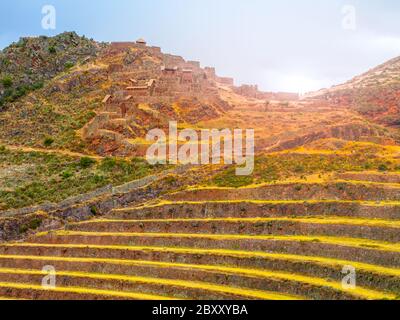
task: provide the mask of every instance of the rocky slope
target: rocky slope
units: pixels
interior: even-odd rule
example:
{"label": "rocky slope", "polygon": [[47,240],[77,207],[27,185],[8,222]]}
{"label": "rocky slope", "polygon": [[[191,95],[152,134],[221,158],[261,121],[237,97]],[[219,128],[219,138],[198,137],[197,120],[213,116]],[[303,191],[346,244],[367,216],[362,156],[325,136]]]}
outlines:
{"label": "rocky slope", "polygon": [[[3,79],[3,92],[26,85],[28,89],[6,101],[0,115],[0,210],[22,208],[0,213],[0,299],[287,299],[398,299],[400,290],[400,151],[398,129],[386,127],[385,117],[395,115],[397,90],[394,86],[397,70],[395,60],[328,92],[320,92],[306,100],[281,101],[253,94],[256,87],[234,88],[232,79],[218,77],[213,68],[202,68],[199,63],[163,53],[160,48],[148,46],[143,41],[100,45],[70,33],[56,37],[22,40],[24,46],[14,45],[2,52],[13,58],[7,67],[12,79]],[[256,152],[253,175],[237,177],[234,165],[182,166],[150,166],[144,159],[136,157],[146,146],[145,135],[151,128],[166,128],[170,120],[179,122],[179,128],[255,128]],[[54,266],[57,272],[57,287],[48,289],[41,286],[44,265]],[[356,97],[382,102],[383,112],[361,113]],[[356,288],[350,290],[342,285],[344,266],[353,266],[357,271]],[[393,95],[384,95],[382,89],[392,90]],[[45,79],[43,87],[34,84]]]}
{"label": "rocky slope", "polygon": [[87,61],[96,56],[101,49],[102,45],[92,40],[79,36],[74,32],[66,32],[54,37],[28,37],[22,38],[17,42],[12,44],[0,52],[0,108],[5,106],[6,103],[12,102],[23,96],[30,91],[40,88],[44,85],[44,81],[49,80],[58,74],[70,68],[80,61]]}
{"label": "rocky slope", "polygon": [[308,98],[319,100],[324,100],[335,106],[348,107],[354,110],[363,116],[377,123],[393,127],[400,127],[400,57],[397,57],[363,74],[352,79],[344,84],[310,94]]}
{"label": "rocky slope", "polygon": [[216,82],[219,78],[214,73],[201,68],[199,62],[186,61],[181,57],[162,53],[159,48],[134,43],[114,43],[102,45],[77,36],[73,33],[67,33],[53,38],[24,39],[4,50],[3,55],[7,56],[7,65],[2,72],[4,79],[12,82],[3,81],[3,111],[0,115],[0,124],[3,129],[0,133],[0,140],[5,144],[43,147],[46,141],[51,141],[51,148],[64,148],[75,151],[95,152],[102,155],[132,155],[140,146],[141,140],[151,128],[166,128],[171,119],[183,125],[189,124],[194,125],[200,121],[218,117],[230,108],[229,104],[221,99],[218,93]]}

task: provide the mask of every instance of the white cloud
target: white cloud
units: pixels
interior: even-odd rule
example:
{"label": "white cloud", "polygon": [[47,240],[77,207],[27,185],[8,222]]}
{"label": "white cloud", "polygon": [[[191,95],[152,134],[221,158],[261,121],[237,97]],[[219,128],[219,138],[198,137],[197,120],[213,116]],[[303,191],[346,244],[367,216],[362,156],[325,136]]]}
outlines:
{"label": "white cloud", "polygon": [[390,36],[381,36],[373,39],[372,38],[371,45],[377,50],[381,50],[385,52],[392,52],[396,54],[400,54],[400,37]]}

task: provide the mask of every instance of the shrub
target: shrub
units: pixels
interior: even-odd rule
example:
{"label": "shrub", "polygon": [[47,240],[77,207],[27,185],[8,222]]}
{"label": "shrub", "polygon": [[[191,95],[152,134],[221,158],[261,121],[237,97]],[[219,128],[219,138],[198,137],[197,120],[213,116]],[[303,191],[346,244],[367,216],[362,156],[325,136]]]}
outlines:
{"label": "shrub", "polygon": [[4,105],[6,103],[11,103],[15,101],[21,97],[34,90],[36,90],[42,88],[44,84],[42,81],[37,82],[31,85],[24,85],[18,86],[15,90],[6,86],[11,86],[12,84],[12,80],[10,85],[9,79],[8,81],[6,77],[6,81],[0,81],[6,89],[5,88],[3,96],[0,100],[0,106]]}
{"label": "shrub", "polygon": [[64,66],[66,70],[68,70],[72,68],[73,66],[74,68],[74,63],[72,62],[66,62]]}
{"label": "shrub", "polygon": [[44,84],[43,81],[39,81],[35,83],[31,86],[32,90],[35,90],[43,88]]}
{"label": "shrub", "polygon": [[91,158],[87,157],[82,157],[80,160],[79,164],[81,168],[85,169],[90,167],[94,164],[95,164],[96,161]]}
{"label": "shrub", "polygon": [[30,91],[30,88],[28,86],[24,85],[17,87],[14,92],[12,96],[13,101],[14,100],[18,100],[17,99],[23,96]]}
{"label": "shrub", "polygon": [[48,50],[49,50],[49,53],[54,54],[56,53],[56,48],[54,46],[50,46]]}
{"label": "shrub", "polygon": [[98,215],[98,211],[96,207],[95,206],[91,206],[90,209],[91,214],[94,216]]}
{"label": "shrub", "polygon": [[67,179],[73,176],[73,173],[69,171],[64,171],[61,175],[61,176],[63,179]]}
{"label": "shrub", "polygon": [[161,181],[167,185],[171,186],[176,185],[179,181],[177,177],[173,175],[170,175],[166,177]]}
{"label": "shrub", "polygon": [[21,225],[19,228],[19,233],[21,234],[25,233],[29,230],[35,230],[39,228],[42,223],[42,220],[38,218],[33,218],[29,223]]}
{"label": "shrub", "polygon": [[117,160],[115,158],[111,158],[107,157],[108,158],[103,159],[100,167],[102,171],[111,171],[115,168],[117,167]]}
{"label": "shrub", "polygon": [[384,172],[384,171],[388,171],[389,169],[387,165],[385,164],[381,164],[380,166],[379,164],[378,170]]}
{"label": "shrub", "polygon": [[54,139],[50,137],[49,137],[45,138],[45,139],[43,143],[45,147],[49,147],[54,143]]}
{"label": "shrub", "polygon": [[0,151],[1,153],[6,151],[6,147],[4,145],[0,145]]}
{"label": "shrub", "polygon": [[42,220],[38,218],[36,218],[32,219],[29,223],[29,228],[33,230],[35,230],[40,227],[41,223],[42,225]]}
{"label": "shrub", "polygon": [[296,191],[301,191],[302,190],[302,186],[300,185],[296,185],[295,188]]}
{"label": "shrub", "polygon": [[11,63],[9,59],[5,58],[1,61],[1,63],[3,66],[7,66],[11,64],[9,63]]}
{"label": "shrub", "polygon": [[26,225],[21,225],[19,228],[19,233],[22,234],[26,233],[29,229],[30,228]]}
{"label": "shrub", "polygon": [[41,223],[42,225],[42,220],[41,220],[38,218],[34,218],[26,224],[24,224],[19,227],[19,233],[22,234],[28,232],[28,230],[35,230],[40,227]]}
{"label": "shrub", "polygon": [[346,184],[344,183],[336,183],[336,188],[340,191],[344,191],[346,188]]}
{"label": "shrub", "polygon": [[5,89],[6,88],[10,88],[12,86],[13,82],[11,77],[9,76],[5,76],[1,81],[1,82]]}

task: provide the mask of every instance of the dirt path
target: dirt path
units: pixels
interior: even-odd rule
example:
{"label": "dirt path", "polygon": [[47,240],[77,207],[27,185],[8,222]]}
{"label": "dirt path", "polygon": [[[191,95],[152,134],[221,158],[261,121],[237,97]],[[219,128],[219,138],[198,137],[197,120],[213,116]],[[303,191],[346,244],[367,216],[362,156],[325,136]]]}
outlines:
{"label": "dirt path", "polygon": [[100,160],[105,158],[97,155],[91,155],[74,152],[68,150],[52,149],[38,148],[22,146],[9,145],[0,143],[0,144],[4,146],[8,149],[13,151],[32,152],[38,152],[50,154],[57,154],[74,157],[88,157],[96,160]]}

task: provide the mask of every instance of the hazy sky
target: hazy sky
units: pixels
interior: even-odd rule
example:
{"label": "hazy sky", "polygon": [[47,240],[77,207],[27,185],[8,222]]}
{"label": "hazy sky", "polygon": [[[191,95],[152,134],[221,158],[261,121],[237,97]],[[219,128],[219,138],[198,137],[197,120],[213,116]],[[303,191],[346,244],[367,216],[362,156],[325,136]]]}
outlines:
{"label": "hazy sky", "polygon": [[[215,66],[220,75],[233,76],[238,84],[242,83],[259,84],[260,88],[266,90],[299,91],[313,90],[343,82],[364,71],[400,54],[400,0],[394,0],[236,0],[28,0],[0,0],[0,49],[22,36],[31,35],[52,35],[66,31],[74,31],[100,41],[134,40],[143,36],[150,44],[162,47],[164,52],[178,54],[190,60],[200,60],[203,66]],[[56,30],[44,30],[41,25],[43,5],[53,5],[56,10]],[[355,7],[355,30],[350,8],[342,12],[344,5]],[[350,27],[344,29],[343,22]]]}

